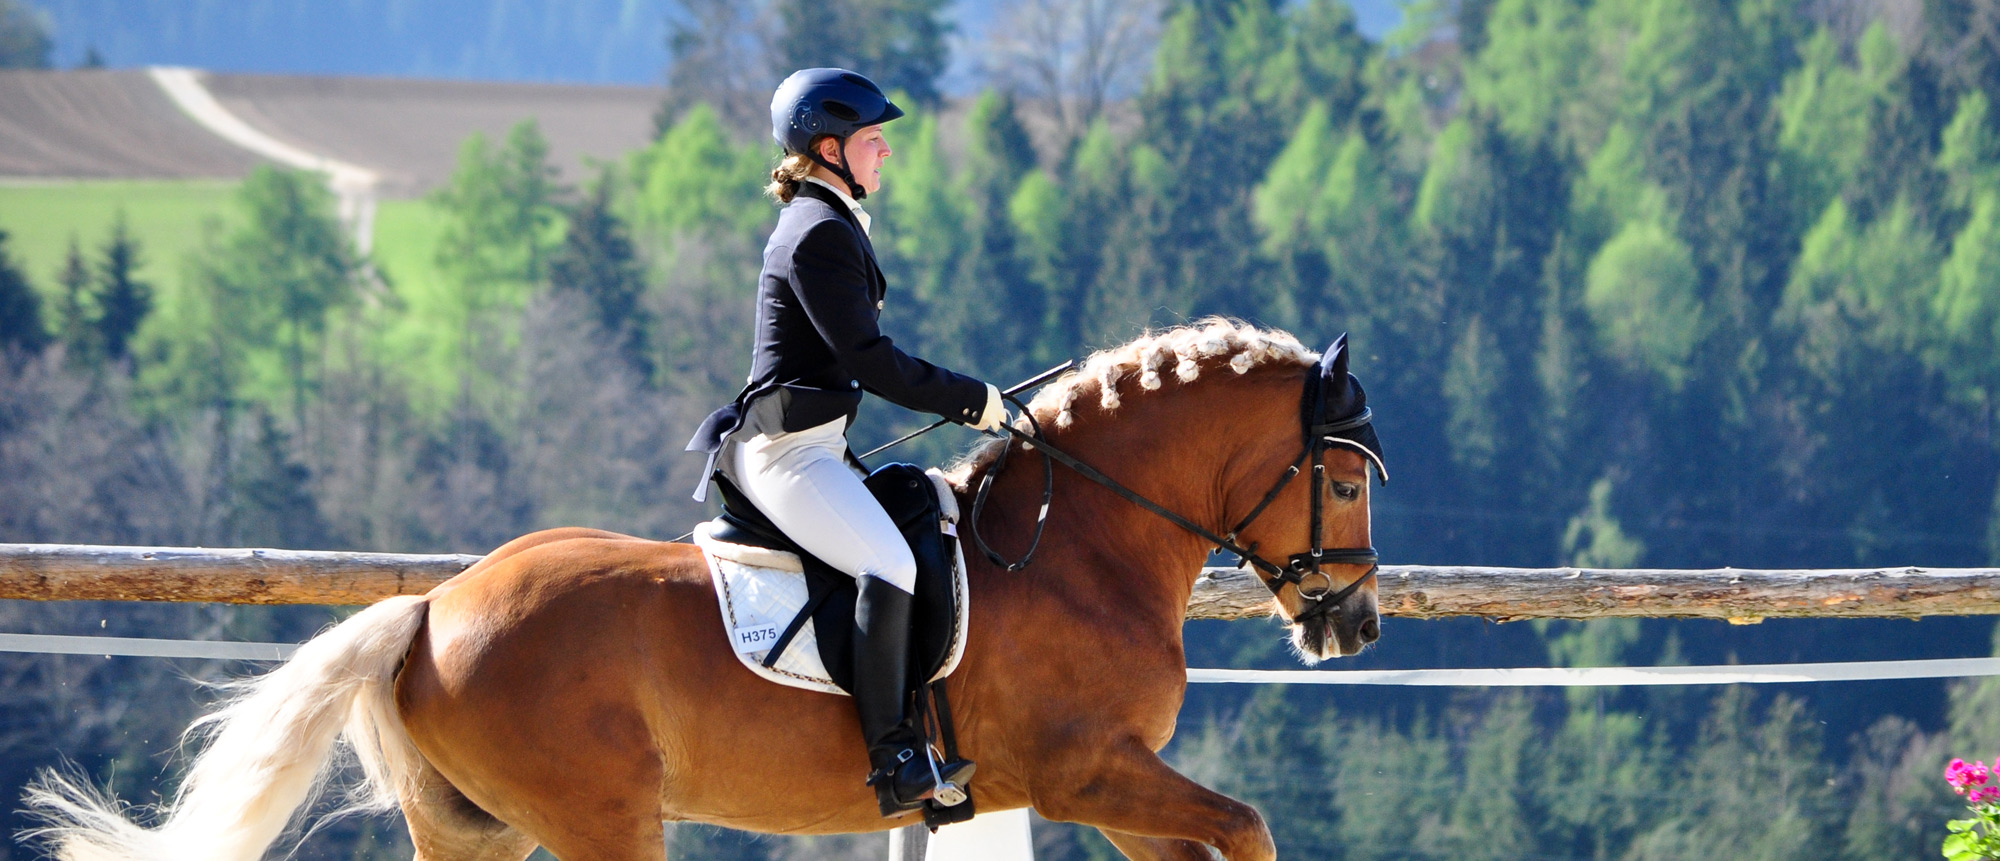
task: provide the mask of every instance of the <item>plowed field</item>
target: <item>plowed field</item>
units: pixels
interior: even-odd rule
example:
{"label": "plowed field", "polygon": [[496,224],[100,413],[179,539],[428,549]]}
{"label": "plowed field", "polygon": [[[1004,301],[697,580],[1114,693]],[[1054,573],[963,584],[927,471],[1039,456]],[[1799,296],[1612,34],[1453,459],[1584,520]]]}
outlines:
{"label": "plowed field", "polygon": [[[522,119],[536,119],[551,148],[551,160],[570,182],[580,179],[585,159],[611,160],[648,142],[660,90],[648,88],[394,79],[205,74],[205,85],[223,106],[257,130],[313,153],[375,170],[382,176],[384,196],[412,198],[447,180],[465,138],[480,131],[497,140]],[[183,114],[142,70],[0,72],[0,177],[157,179],[240,177],[262,159],[217,137]]]}
{"label": "plowed field", "polygon": [[145,71],[136,70],[91,71],[0,71],[0,177],[142,179],[199,178],[230,178],[242,176],[260,159],[220,138],[184,115],[161,91]]}

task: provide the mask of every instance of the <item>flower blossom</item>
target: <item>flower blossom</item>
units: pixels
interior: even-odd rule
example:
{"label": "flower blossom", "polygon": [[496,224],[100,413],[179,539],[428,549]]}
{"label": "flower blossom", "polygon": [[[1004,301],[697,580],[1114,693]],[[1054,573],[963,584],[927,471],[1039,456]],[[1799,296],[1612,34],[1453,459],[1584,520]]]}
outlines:
{"label": "flower blossom", "polygon": [[[1984,793],[1978,793],[1976,788],[1984,786],[1992,776],[1992,770],[1982,761],[1974,761],[1970,763],[1955,757],[1945,769],[1945,778],[1958,794],[1966,795],[1976,802],[1981,797],[2000,799],[2000,786]],[[2000,758],[1996,758],[1996,763],[2000,763]]]}

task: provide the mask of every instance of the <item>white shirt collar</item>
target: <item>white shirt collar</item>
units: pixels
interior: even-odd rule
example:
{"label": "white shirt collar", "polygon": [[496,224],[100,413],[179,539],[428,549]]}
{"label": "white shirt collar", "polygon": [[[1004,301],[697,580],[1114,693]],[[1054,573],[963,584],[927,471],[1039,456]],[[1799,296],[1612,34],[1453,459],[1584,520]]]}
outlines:
{"label": "white shirt collar", "polygon": [[853,212],[861,225],[865,234],[870,234],[871,218],[858,202],[849,195],[847,191],[823,180],[816,176],[807,176],[804,180],[817,184],[834,192],[839,199]]}

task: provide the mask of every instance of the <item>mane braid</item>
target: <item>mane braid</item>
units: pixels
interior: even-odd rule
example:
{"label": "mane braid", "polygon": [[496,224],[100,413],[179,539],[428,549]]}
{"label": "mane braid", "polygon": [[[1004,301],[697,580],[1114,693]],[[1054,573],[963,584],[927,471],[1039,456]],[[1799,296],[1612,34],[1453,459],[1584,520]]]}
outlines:
{"label": "mane braid", "polygon": [[[1080,366],[1046,385],[1026,406],[1046,428],[1067,429],[1075,423],[1081,405],[1087,408],[1094,389],[1096,408],[1108,413],[1122,406],[1121,383],[1135,377],[1138,386],[1126,395],[1158,390],[1164,385],[1163,374],[1170,367],[1176,380],[1184,384],[1198,380],[1204,368],[1225,367],[1239,376],[1261,365],[1287,363],[1304,366],[1318,362],[1318,353],[1303,346],[1293,335],[1279,330],[1265,330],[1237,320],[1211,316],[1190,324],[1148,333],[1126,344],[1093,353]],[[997,458],[1011,438],[983,440],[945,470],[947,479],[962,490]],[[1030,428],[1025,419],[1017,419],[1014,426],[1025,431]]]}

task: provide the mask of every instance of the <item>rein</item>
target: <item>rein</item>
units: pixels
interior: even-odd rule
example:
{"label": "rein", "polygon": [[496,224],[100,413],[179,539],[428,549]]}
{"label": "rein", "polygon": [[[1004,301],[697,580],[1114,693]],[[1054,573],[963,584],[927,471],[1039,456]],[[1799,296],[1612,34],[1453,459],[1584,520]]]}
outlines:
{"label": "rein", "polygon": [[[1006,433],[1045,455],[1043,494],[1030,547],[1019,560],[1010,563],[986,543],[977,528],[995,475],[1003,469],[1012,446],[1007,446],[980,480],[968,524],[975,544],[991,562],[1011,572],[1027,568],[1041,540],[1053,495],[1053,462],[1058,462],[1110,491],[1239,558],[1239,567],[1246,563],[1271,576],[1258,578],[1277,596],[1286,584],[1295,586],[1306,605],[1290,620],[1295,624],[1311,621],[1336,607],[1376,574],[1380,554],[1372,547],[1325,549],[1323,539],[1325,466],[1322,459],[1329,445],[1351,443],[1330,435],[1362,427],[1372,420],[1372,412],[1364,407],[1358,415],[1330,423],[1319,421],[1322,404],[1321,387],[1309,376],[1310,406],[1307,439],[1304,449],[1249,514],[1223,536],[1145,497],[1086,463],[1046,442],[1038,421],[1016,397],[1007,397],[1030,423],[1029,433],[1007,424],[1001,427]],[[1312,473],[1310,551],[1291,556],[1283,567],[1256,554],[1257,545],[1242,546],[1237,539],[1269,506],[1310,459]],[[1350,564],[1370,566],[1364,574],[1336,592],[1332,577],[1321,569],[1322,564]],[[1317,578],[1325,583],[1317,591],[1308,591],[1305,582]]]}

